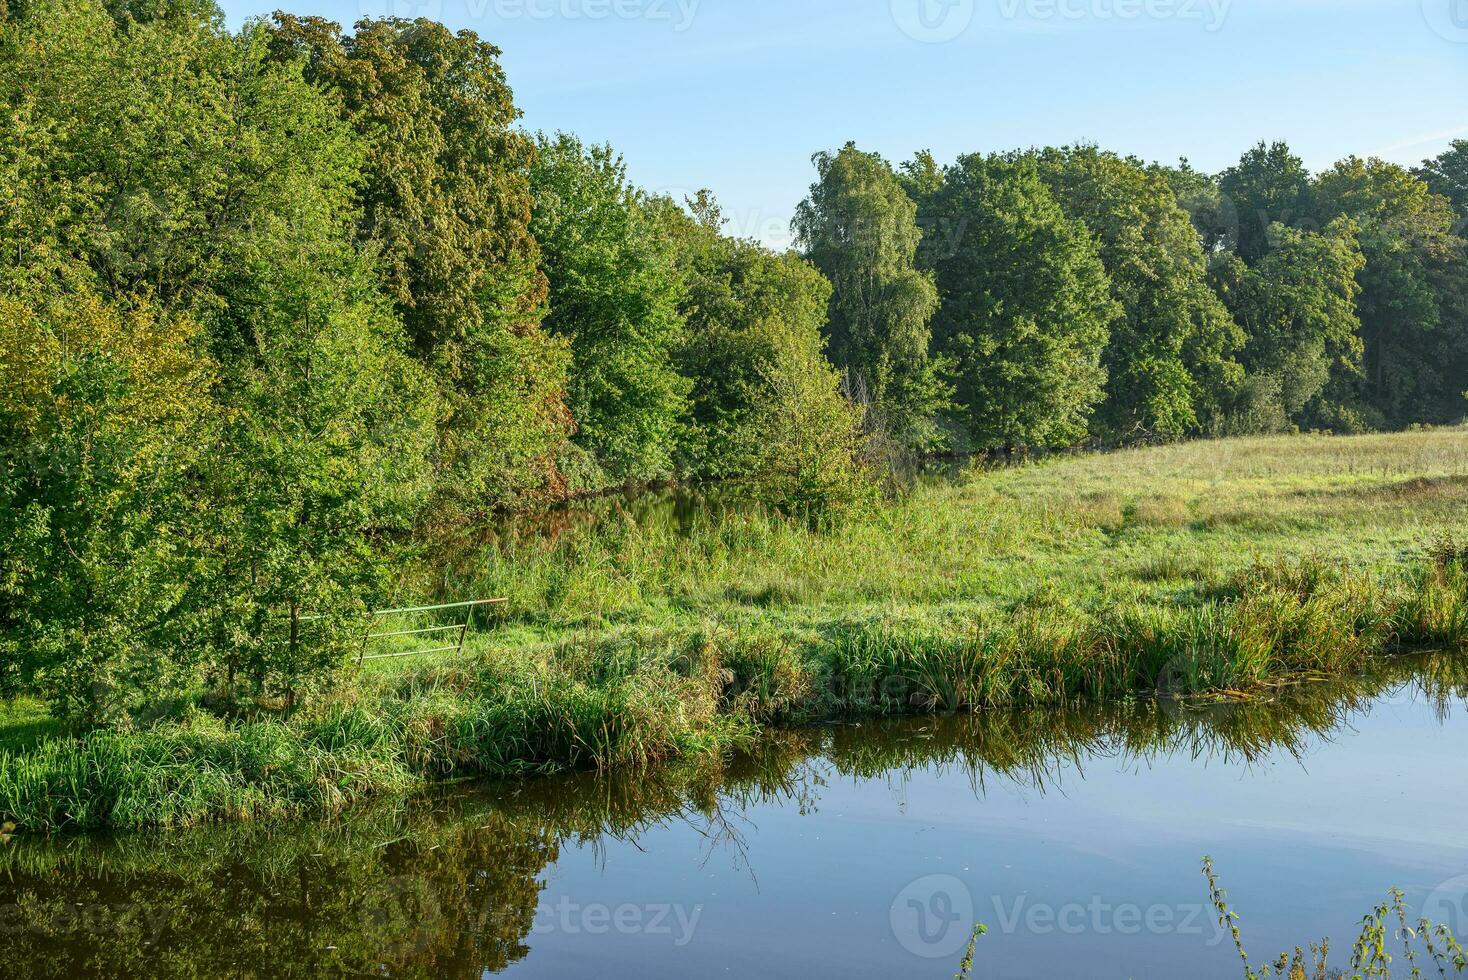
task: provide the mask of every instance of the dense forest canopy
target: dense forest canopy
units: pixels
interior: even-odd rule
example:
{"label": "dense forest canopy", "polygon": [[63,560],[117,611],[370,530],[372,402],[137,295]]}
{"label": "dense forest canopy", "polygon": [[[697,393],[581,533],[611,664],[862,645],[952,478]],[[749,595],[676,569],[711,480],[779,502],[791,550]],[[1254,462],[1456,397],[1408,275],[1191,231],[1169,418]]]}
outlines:
{"label": "dense forest canopy", "polygon": [[350,645],[350,617],[385,596],[404,547],[420,529],[630,484],[703,479],[740,480],[769,505],[822,521],[868,499],[895,455],[1081,446],[1300,429],[1346,432],[1456,422],[1468,407],[1468,141],[1413,170],[1355,157],[1312,175],[1285,143],[1260,144],[1219,175],[1148,163],[1088,145],[966,155],[946,166],[924,151],[899,167],[852,144],[814,155],[815,179],[793,222],[799,250],[783,254],[729,236],[711,193],[678,202],[638,188],[614,148],[524,129],[495,46],[427,20],[367,19],[353,26],[282,14],[230,31],[208,0],[0,0],[0,686],[45,695],[65,714],[123,724],[172,684],[205,678],[291,699],[339,663]]}

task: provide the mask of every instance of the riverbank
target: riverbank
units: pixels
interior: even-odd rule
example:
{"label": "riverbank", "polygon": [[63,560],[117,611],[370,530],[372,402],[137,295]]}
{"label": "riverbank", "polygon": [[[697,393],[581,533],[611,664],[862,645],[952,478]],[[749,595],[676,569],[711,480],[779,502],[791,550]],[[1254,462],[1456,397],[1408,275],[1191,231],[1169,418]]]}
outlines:
{"label": "riverbank", "polygon": [[29,832],[164,825],[341,811],[359,800],[454,776],[530,774],[568,768],[624,768],[725,753],[766,725],[885,713],[1063,705],[1142,696],[1251,696],[1300,677],[1359,673],[1374,656],[1418,648],[1461,649],[1468,638],[1468,580],[1461,536],[1468,499],[1468,429],[1352,438],[1251,439],[1143,449],[969,475],[948,485],[928,487],[823,534],[753,511],[722,511],[676,525],[617,516],[525,539],[440,550],[421,589],[453,597],[503,595],[512,599],[507,619],[472,634],[464,657],[410,659],[342,674],[335,685],[289,717],[266,713],[224,719],[205,691],[148,731],[42,738],[0,755],[0,819]]}

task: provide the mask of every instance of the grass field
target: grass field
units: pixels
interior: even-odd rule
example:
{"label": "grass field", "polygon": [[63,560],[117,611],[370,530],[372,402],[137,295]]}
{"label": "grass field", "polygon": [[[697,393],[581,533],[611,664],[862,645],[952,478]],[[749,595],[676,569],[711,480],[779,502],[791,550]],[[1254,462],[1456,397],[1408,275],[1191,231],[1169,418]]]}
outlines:
{"label": "grass field", "polygon": [[46,739],[61,734],[63,725],[50,717],[44,704],[29,698],[10,702],[0,702],[0,752],[22,752]]}
{"label": "grass field", "polygon": [[45,740],[47,719],[22,706],[0,725],[0,819],[30,829],[168,824],[338,809],[356,800],[451,775],[526,773],[573,767],[641,767],[671,758],[716,754],[749,739],[760,725],[879,712],[1035,707],[1159,695],[1249,697],[1305,677],[1357,673],[1371,657],[1401,649],[1461,650],[1468,641],[1468,428],[1376,436],[1249,439],[1132,450],[966,474],[956,481],[929,485],[828,532],[745,508],[708,512],[687,523],[635,520],[614,506],[595,521],[564,518],[540,533],[431,548],[412,592],[449,599],[507,596],[508,612],[471,634],[466,654],[385,661],[347,672],[294,715],[223,719],[199,707],[148,731]]}
{"label": "grass field", "polygon": [[1421,558],[1433,542],[1468,523],[1468,428],[1386,435],[1229,440],[1123,451],[972,474],[949,485],[930,486],[835,533],[819,535],[753,514],[714,518],[684,534],[665,524],[646,527],[604,518],[600,530],[530,541],[506,552],[478,551],[440,586],[458,595],[506,595],[512,600],[508,629],[482,641],[502,646],[626,627],[703,624],[815,627],[872,619],[941,621],[982,612],[1011,613],[1029,603],[1068,603],[1093,612],[1132,602],[1179,603],[1197,598],[1199,583],[1215,582],[1257,563],[1310,556],[1363,569],[1390,567]]}

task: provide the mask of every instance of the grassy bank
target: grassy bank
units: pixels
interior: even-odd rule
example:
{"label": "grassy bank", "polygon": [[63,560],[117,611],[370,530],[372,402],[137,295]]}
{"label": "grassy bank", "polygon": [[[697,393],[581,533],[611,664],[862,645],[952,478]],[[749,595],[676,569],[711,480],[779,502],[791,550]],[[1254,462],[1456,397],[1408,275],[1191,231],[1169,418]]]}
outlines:
{"label": "grassy bank", "polygon": [[397,661],[342,675],[335,687],[289,717],[265,712],[221,718],[207,693],[148,731],[22,740],[0,732],[0,819],[30,830],[152,825],[338,810],[354,801],[449,776],[645,766],[670,758],[717,754],[749,737],[760,724],[882,712],[1060,705],[1141,695],[1252,694],[1304,676],[1352,673],[1383,652],[1428,647],[1460,650],[1468,638],[1468,588],[1461,532],[1468,502],[1468,429],[1350,438],[1253,439],[1136,450],[987,472],[933,485],[827,534],[750,510],[705,514],[687,523],[634,519],[614,508],[595,522],[568,519],[537,534],[441,546],[414,591],[451,597],[505,595],[513,600],[506,621],[474,633],[464,658]]}

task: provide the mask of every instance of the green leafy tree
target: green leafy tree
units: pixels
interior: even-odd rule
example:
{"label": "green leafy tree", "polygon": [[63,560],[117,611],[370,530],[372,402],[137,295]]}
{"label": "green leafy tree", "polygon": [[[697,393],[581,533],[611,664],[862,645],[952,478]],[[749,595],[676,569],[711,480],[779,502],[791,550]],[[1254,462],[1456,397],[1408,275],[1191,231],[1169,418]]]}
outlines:
{"label": "green leafy tree", "polygon": [[226,681],[250,679],[257,694],[285,696],[292,703],[302,687],[327,674],[360,647],[364,613],[386,597],[400,559],[399,541],[416,523],[433,486],[432,452],[436,441],[439,401],[430,377],[399,345],[399,326],[385,299],[355,293],[310,269],[282,270],[282,286],[257,315],[254,356],[229,371],[235,409],[225,435],[229,450],[208,469],[215,510],[212,521],[217,642]]}
{"label": "green leafy tree", "polygon": [[1301,222],[1311,221],[1314,212],[1309,171],[1284,141],[1268,144],[1261,142],[1242,156],[1238,164],[1224,171],[1219,178],[1219,187],[1237,221],[1229,245],[1249,265],[1256,263],[1274,247],[1270,232],[1275,225],[1300,227]]}
{"label": "green leafy tree", "polygon": [[1239,217],[1233,202],[1224,196],[1217,177],[1195,170],[1187,159],[1183,158],[1173,167],[1155,165],[1149,169],[1161,173],[1168,182],[1180,207],[1189,214],[1199,238],[1205,256],[1211,258],[1232,245],[1238,228]]}
{"label": "green leafy tree", "polygon": [[268,29],[274,57],[301,66],[307,78],[331,92],[343,117],[365,143],[365,157],[356,196],[359,235],[375,252],[382,283],[404,322],[417,356],[431,369],[452,408],[441,435],[445,496],[471,507],[514,507],[560,491],[555,461],[571,425],[565,403],[569,355],[564,345],[541,330],[547,290],[536,243],[530,231],[532,140],[512,127],[519,115],[499,60],[500,51],[468,31],[452,32],[431,20],[363,19],[348,37],[331,21],[277,14]]}
{"label": "green leafy tree", "polygon": [[1066,446],[1085,439],[1090,416],[1103,395],[1106,373],[1100,362],[1112,324],[1120,314],[1095,244],[1081,221],[1067,217],[1042,180],[1033,160],[967,155],[946,170],[943,187],[927,201],[924,225],[958,230],[945,246],[924,251],[925,263],[934,270],[941,300],[933,331],[937,349],[953,360],[956,383],[956,420],[974,449]]}
{"label": "green leafy tree", "polygon": [[537,139],[539,151],[531,176],[536,205],[531,229],[541,246],[543,269],[551,285],[548,330],[569,342],[572,355],[570,406],[577,424],[576,443],[606,475],[587,478],[594,486],[612,482],[657,480],[673,474],[673,458],[689,387],[673,366],[673,357],[682,335],[675,247],[662,219],[662,209],[628,181],[624,162],[609,146],[585,146],[572,135],[541,136]]}
{"label": "green leafy tree", "polygon": [[1358,305],[1364,351],[1364,372],[1360,394],[1377,423],[1395,427],[1415,422],[1444,422],[1461,416],[1468,334],[1460,316],[1465,280],[1464,242],[1452,233],[1455,217],[1449,199],[1432,193],[1427,184],[1399,166],[1376,159],[1347,158],[1319,176],[1314,190],[1321,221],[1344,217],[1356,222],[1365,264],[1358,277],[1361,288]]}
{"label": "green leafy tree", "polygon": [[1113,323],[1102,361],[1107,373],[1106,397],[1092,424],[1093,431],[1114,440],[1180,436],[1201,430],[1206,422],[1215,423],[1244,373],[1232,355],[1242,343],[1240,332],[1207,280],[1207,263],[1195,229],[1164,174],[1091,146],[1041,150],[1034,154],[1042,178],[1069,217],[1083,222],[1098,241],[1113,293],[1125,314]]}
{"label": "green leafy tree", "polygon": [[[229,35],[213,8],[110,13],[92,0],[58,0],[31,5],[21,23],[8,25],[2,47],[8,126],[21,142],[3,149],[6,169],[24,178],[14,194],[23,202],[4,229],[21,247],[0,249],[0,280],[54,332],[54,305],[92,294],[123,318],[145,308],[159,324],[199,323],[198,344],[214,364],[215,383],[199,389],[199,417],[218,420],[223,433],[215,453],[171,455],[181,470],[170,486],[203,497],[209,512],[194,536],[178,536],[178,525],[146,522],[165,505],[142,502],[138,527],[118,519],[114,537],[95,536],[97,574],[85,587],[130,595],[131,555],[164,554],[187,543],[189,561],[156,562],[147,582],[160,598],[179,597],[172,617],[199,626],[186,649],[227,671],[247,665],[263,691],[295,691],[298,679],[332,667],[343,646],[311,642],[278,624],[371,602],[373,582],[423,498],[439,404],[406,350],[402,327],[380,289],[371,255],[357,247],[355,194],[364,148],[328,97],[303,79],[301,62],[281,63],[260,26]],[[108,660],[90,655],[97,646],[80,634],[64,643],[73,692],[92,681],[109,689]],[[105,524],[97,502],[62,487],[47,521],[55,526]]]}
{"label": "green leafy tree", "polygon": [[0,692],[33,691],[47,696],[60,716],[77,716],[95,724],[120,721],[162,695],[197,663],[202,522],[208,515],[193,479],[217,443],[219,417],[210,399],[215,367],[198,351],[196,324],[162,315],[144,300],[118,305],[82,293],[35,305],[0,297],[0,543]]}
{"label": "green leafy tree", "polygon": [[1436,158],[1427,160],[1413,173],[1420,179],[1426,182],[1432,192],[1447,197],[1452,203],[1457,217],[1456,232],[1461,237],[1468,234],[1468,140],[1455,140],[1450,147]]}
{"label": "green leafy tree", "polygon": [[1235,427],[1244,431],[1275,431],[1298,425],[1360,428],[1356,407],[1341,396],[1359,376],[1361,356],[1356,300],[1359,290],[1355,277],[1365,265],[1353,226],[1349,221],[1336,221],[1320,234],[1279,226],[1270,230],[1276,247],[1251,268],[1236,256],[1229,256],[1214,270],[1217,288],[1249,338],[1242,357],[1249,377],[1234,408]]}
{"label": "green leafy tree", "polygon": [[922,236],[917,223],[917,207],[886,160],[848,144],[836,153],[822,152],[812,158],[818,174],[807,198],[798,206],[792,226],[804,255],[832,282],[828,329],[830,355],[837,367],[848,373],[870,401],[873,417],[869,422],[904,446],[922,449],[933,445],[937,434],[931,420],[947,399],[930,354],[930,323],[938,302],[932,276],[916,268],[916,255]]}
{"label": "green leafy tree", "polygon": [[47,292],[85,285],[107,296],[148,295],[161,311],[189,313],[204,327],[212,350],[223,359],[246,345],[235,314],[269,273],[271,261],[305,235],[341,234],[360,160],[359,147],[328,102],[293,70],[271,62],[260,29],[229,35],[214,22],[218,11],[183,8],[169,16],[119,24],[94,0],[42,0],[6,32],[4,72],[11,137],[1,152],[18,179],[1,257],[13,288]]}
{"label": "green leafy tree", "polygon": [[[689,417],[680,452],[682,472],[699,477],[724,478],[753,475],[768,459],[772,424],[778,423],[782,392],[788,393],[787,380],[823,362],[825,342],[822,333],[831,291],[830,285],[814,267],[793,253],[777,255],[753,242],[729,238],[721,234],[722,219],[710,195],[704,191],[691,204],[693,219],[675,210],[668,218],[679,240],[680,266],[684,287],[681,310],[687,326],[677,356],[677,366],[690,383]],[[809,381],[840,390],[828,364]],[[784,425],[792,429],[801,422],[794,414],[787,414]]]}
{"label": "green leafy tree", "polygon": [[796,345],[765,365],[761,379],[768,396],[756,409],[752,426],[757,438],[754,487],[762,500],[817,527],[835,523],[875,499],[876,482],[867,458],[867,437],[863,430],[863,410],[849,401],[842,392],[840,374],[822,355],[808,345]]}

